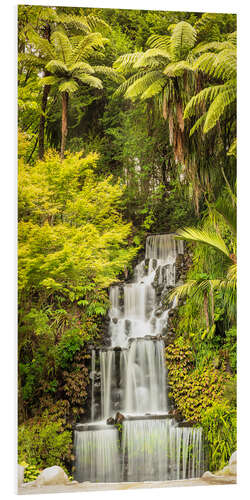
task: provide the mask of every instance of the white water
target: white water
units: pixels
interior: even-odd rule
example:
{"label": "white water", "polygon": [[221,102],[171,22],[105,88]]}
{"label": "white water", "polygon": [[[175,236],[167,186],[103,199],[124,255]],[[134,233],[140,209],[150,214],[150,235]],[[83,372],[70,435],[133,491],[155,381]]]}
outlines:
{"label": "white water", "polygon": [[77,456],[75,476],[76,480],[81,481],[86,480],[94,482],[119,482],[121,479],[120,465],[119,446],[118,433],[117,429],[109,428],[107,425],[107,429],[80,431],[81,432],[75,431],[75,447]]}
{"label": "white water", "polygon": [[174,421],[170,419],[164,420],[155,420],[125,421],[124,424],[122,445],[123,465],[123,477],[127,477],[127,481],[142,481],[149,480],[153,481],[162,480],[173,480],[199,477],[201,472],[202,456],[202,434],[200,428],[181,428],[177,427]]}
{"label": "white water", "polygon": [[[119,410],[127,417],[131,416],[136,419],[123,421],[122,442],[122,467],[120,461],[117,429],[108,425],[96,430],[76,431],[76,457],[77,471],[76,478],[83,480],[111,482],[118,480],[137,481],[175,479],[200,476],[202,469],[202,430],[179,426],[171,419],[162,417],[168,413],[167,396],[167,379],[164,343],[160,336],[164,327],[166,333],[169,310],[161,303],[169,287],[175,286],[176,278],[175,260],[178,254],[183,254],[183,242],[174,240],[173,235],[152,235],[147,238],[145,257],[135,268],[132,282],[110,287],[110,299],[111,305],[109,313],[110,321],[109,332],[111,339],[111,348],[100,350],[101,394],[101,407],[100,418],[104,422]],[[95,370],[97,361],[92,351],[92,390],[91,419],[95,419]],[[146,418],[150,416],[162,416],[161,419]]]}

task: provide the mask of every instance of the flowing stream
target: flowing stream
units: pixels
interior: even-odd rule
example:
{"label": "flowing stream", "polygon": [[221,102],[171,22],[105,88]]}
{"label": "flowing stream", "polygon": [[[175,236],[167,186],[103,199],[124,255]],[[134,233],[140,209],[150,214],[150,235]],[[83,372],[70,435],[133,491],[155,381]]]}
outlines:
{"label": "flowing stream", "polygon": [[[176,241],[172,235],[150,235],[146,241],[145,259],[135,266],[132,282],[111,286],[110,290],[109,333],[112,347],[100,349],[99,356],[96,350],[92,350],[91,423],[76,426],[75,437],[76,472],[74,477],[79,481],[108,482],[131,481],[151,481],[200,477],[203,471],[202,428],[179,427],[176,421],[168,417],[167,378],[163,335],[167,335],[168,316],[169,312],[164,300],[169,289],[176,285],[176,257],[184,255],[183,241]],[[100,410],[96,410],[96,369],[98,362],[100,367],[100,383],[101,401]],[[114,416],[119,410],[125,417],[119,431],[115,425],[106,424],[107,419]],[[169,306],[175,307],[174,303]]]}

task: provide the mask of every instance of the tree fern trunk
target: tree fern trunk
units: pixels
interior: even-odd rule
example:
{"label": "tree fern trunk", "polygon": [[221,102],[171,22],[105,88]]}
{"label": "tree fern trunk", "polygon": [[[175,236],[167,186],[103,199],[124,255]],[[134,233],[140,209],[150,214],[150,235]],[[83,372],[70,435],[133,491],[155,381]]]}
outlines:
{"label": "tree fern trunk", "polygon": [[44,155],[44,141],[45,121],[45,114],[47,105],[47,101],[50,89],[50,85],[45,85],[43,90],[42,103],[42,111],[40,116],[39,131],[39,159],[43,159]]}
{"label": "tree fern trunk", "polygon": [[65,158],[64,157],[64,153],[66,144],[67,132],[68,132],[67,125],[67,120],[68,100],[68,94],[67,92],[63,92],[62,95],[62,124],[61,151],[61,159]]}

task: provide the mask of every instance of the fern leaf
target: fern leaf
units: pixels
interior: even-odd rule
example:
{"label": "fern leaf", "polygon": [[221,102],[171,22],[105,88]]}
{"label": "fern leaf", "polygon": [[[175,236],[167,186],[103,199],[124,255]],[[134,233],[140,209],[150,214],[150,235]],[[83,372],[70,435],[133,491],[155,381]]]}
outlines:
{"label": "fern leaf", "polygon": [[192,71],[192,65],[185,61],[177,61],[179,62],[174,62],[167,65],[164,70],[163,73],[170,77],[176,76],[180,76],[182,75],[184,71]]}
{"label": "fern leaf", "polygon": [[68,92],[69,94],[74,93],[77,89],[78,91],[79,86],[75,80],[73,79],[69,79],[71,80],[65,80],[61,82],[58,88],[61,93],[64,92]]}
{"label": "fern leaf", "polygon": [[161,72],[157,71],[150,71],[152,72],[147,72],[145,75],[138,79],[131,85],[129,87],[126,92],[125,97],[134,98],[144,93],[147,89],[147,88],[158,80],[162,78],[162,76]]}
{"label": "fern leaf", "polygon": [[105,66],[94,66],[92,67],[94,71],[94,72],[98,74],[99,73],[105,76],[118,83],[119,83],[122,81],[124,81],[124,77],[120,74],[119,75],[116,71],[109,67]]}
{"label": "fern leaf", "polygon": [[170,36],[166,35],[151,35],[147,41],[147,45],[148,45],[152,48],[162,49],[168,51],[170,47]]}
{"label": "fern leaf", "polygon": [[186,54],[188,51],[194,47],[196,40],[196,30],[192,25],[184,21],[182,21],[177,24],[173,30],[170,41],[171,50],[174,56],[180,57],[182,54]]}
{"label": "fern leaf", "polygon": [[60,59],[62,59],[63,63],[67,65],[70,61],[72,51],[72,47],[69,38],[64,34],[58,31],[56,31],[51,35],[51,40],[55,48]]}
{"label": "fern leaf", "polygon": [[143,52],[134,52],[136,53],[131,53],[120,56],[113,64],[113,68],[122,73],[126,74],[132,71],[134,67],[134,65],[139,58],[143,56]]}
{"label": "fern leaf", "polygon": [[217,95],[217,96],[211,104],[208,111],[204,125],[203,130],[205,134],[214,127],[220,118],[224,111],[224,109],[234,102],[236,99],[236,89],[232,88],[226,89]]}

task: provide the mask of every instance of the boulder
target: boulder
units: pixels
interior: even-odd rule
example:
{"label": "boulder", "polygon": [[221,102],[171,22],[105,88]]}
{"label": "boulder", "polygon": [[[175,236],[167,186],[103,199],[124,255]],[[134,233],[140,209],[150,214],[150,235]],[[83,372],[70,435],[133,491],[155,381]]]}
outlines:
{"label": "boulder", "polygon": [[232,455],[229,461],[229,465],[236,464],[237,462],[237,451],[235,451]]}
{"label": "boulder", "polygon": [[237,452],[234,452],[231,457],[228,464],[223,469],[218,471],[213,474],[209,471],[207,471],[203,474],[202,479],[206,481],[210,482],[214,484],[225,483],[232,483],[236,482],[237,468]]}
{"label": "boulder", "polygon": [[25,468],[22,466],[18,464],[18,471],[17,469],[18,477],[18,487],[21,487],[23,483],[24,477],[24,472]]}
{"label": "boulder", "polygon": [[45,469],[44,469],[34,482],[34,486],[41,487],[41,486],[50,485],[54,485],[63,484],[65,485],[69,483],[69,481],[68,477],[62,468],[58,466],[53,466]]}

